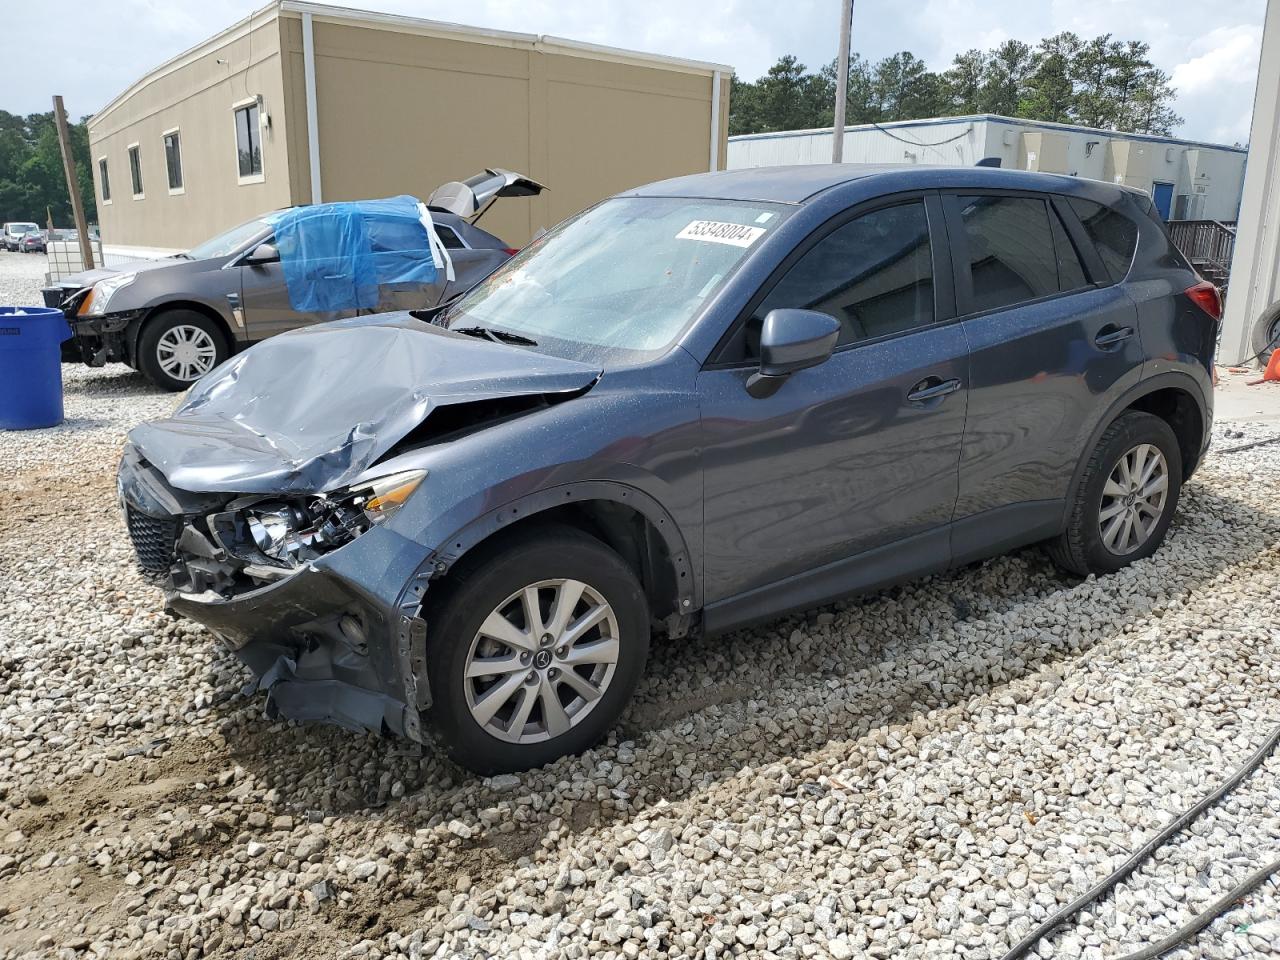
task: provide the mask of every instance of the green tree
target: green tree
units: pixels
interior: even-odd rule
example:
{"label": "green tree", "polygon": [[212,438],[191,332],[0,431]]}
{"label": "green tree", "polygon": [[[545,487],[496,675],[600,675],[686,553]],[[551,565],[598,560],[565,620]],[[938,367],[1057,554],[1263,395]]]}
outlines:
{"label": "green tree", "polygon": [[1034,70],[1034,57],[1032,48],[1026,43],[1015,40],[1007,40],[992,50],[986,59],[986,69],[981,89],[981,101],[984,112],[1008,116],[1016,116],[1027,92],[1028,81]]}
{"label": "green tree", "polygon": [[[864,58],[855,52],[850,57],[846,99],[846,123],[850,125],[865,124],[882,119],[878,105],[875,100],[873,69]],[[826,119],[822,125],[828,125],[833,122],[835,93],[837,81],[837,60],[833,60],[821,69],[819,76],[821,87],[815,90],[816,95],[824,98]]]}
{"label": "green tree", "polygon": [[1075,92],[1071,74],[1071,65],[1081,46],[1081,40],[1076,34],[1066,31],[1041,40],[1034,53],[1034,66],[1026,81],[1023,99],[1019,106],[1018,116],[1063,123],[1072,122]]}
{"label": "green tree", "polygon": [[[33,114],[23,117],[0,111],[0,221],[27,220],[44,224],[50,212],[56,225],[69,226],[73,221],[63,168],[61,153],[52,112]],[[86,121],[69,126],[73,155],[76,163],[78,184],[88,220],[92,222],[97,220]]]}
{"label": "green tree", "polygon": [[[901,51],[871,64],[856,53],[851,55],[847,93],[846,123],[859,124],[962,114],[989,113],[1168,136],[1183,121],[1171,108],[1176,95],[1168,75],[1151,64],[1148,45],[1139,41],[1120,41],[1107,34],[1088,40],[1064,31],[1032,45],[1011,39],[987,51],[972,49],[956,55],[946,72],[936,73],[910,51]],[[764,76],[752,83],[733,78],[729,131],[734,134],[831,126],[836,82],[835,60],[812,75],[794,55],[781,57]]]}
{"label": "green tree", "polygon": [[988,71],[988,53],[977,49],[971,49],[954,57],[952,66],[943,74],[944,94],[950,111],[961,114],[974,114],[986,110],[983,90]]}

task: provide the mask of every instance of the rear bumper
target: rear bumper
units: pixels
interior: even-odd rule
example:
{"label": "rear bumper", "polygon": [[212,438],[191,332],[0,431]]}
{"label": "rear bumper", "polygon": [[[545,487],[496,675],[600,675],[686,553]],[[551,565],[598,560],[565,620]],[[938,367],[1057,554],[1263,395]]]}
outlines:
{"label": "rear bumper", "polygon": [[[404,604],[405,586],[427,551],[412,542],[379,527],[264,586],[252,587],[242,574],[243,562],[232,556],[208,535],[203,517],[224,508],[227,497],[193,494],[170,487],[161,474],[127,445],[118,473],[118,488],[140,563],[153,569],[156,551],[168,553],[167,609],[207,626],[255,676],[245,691],[264,691],[268,716],[333,723],[352,730],[394,734],[422,741],[420,714],[429,704],[425,659],[426,624],[418,616],[418,603]],[[139,543],[140,535],[169,530],[166,543]],[[151,521],[136,523],[138,513]],[[207,585],[222,584],[217,592]]]}

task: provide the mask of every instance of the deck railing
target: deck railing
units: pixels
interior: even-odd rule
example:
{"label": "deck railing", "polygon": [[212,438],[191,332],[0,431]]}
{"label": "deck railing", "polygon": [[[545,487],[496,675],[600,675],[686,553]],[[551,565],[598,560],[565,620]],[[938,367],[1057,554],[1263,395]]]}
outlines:
{"label": "deck railing", "polygon": [[1236,222],[1211,220],[1175,220],[1168,223],[1170,238],[1174,244],[1201,274],[1223,289],[1227,287],[1236,236]]}

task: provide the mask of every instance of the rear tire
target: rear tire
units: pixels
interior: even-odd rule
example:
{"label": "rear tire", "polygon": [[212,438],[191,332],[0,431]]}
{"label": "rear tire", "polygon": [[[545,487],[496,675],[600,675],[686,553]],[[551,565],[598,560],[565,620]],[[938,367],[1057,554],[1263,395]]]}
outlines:
{"label": "rear tire", "polygon": [[226,360],[229,354],[226,338],[216,322],[199,312],[183,309],[171,309],[151,317],[146,323],[137,342],[137,368],[160,388],[174,392],[186,390],[202,376]]}
{"label": "rear tire", "polygon": [[1081,575],[1110,573],[1154,553],[1164,541],[1179,499],[1182,476],[1181,456],[1176,436],[1166,421],[1145,412],[1131,411],[1120,415],[1103,433],[1088,460],[1073,501],[1066,531],[1045,546],[1051,558],[1064,569]]}
{"label": "rear tire", "polygon": [[[647,599],[634,573],[615,552],[591,536],[568,526],[547,524],[457,564],[446,586],[444,598],[428,615],[428,670],[434,724],[452,760],[480,774],[526,770],[591,747],[607,733],[633,694],[646,662],[650,637]],[[528,617],[532,604],[537,604],[536,624]],[[594,625],[575,631],[573,627],[594,621]]]}

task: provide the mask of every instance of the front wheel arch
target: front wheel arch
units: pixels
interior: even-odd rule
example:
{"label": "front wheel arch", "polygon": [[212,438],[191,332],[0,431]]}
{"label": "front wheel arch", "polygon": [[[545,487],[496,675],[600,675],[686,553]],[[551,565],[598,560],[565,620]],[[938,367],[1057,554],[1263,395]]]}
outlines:
{"label": "front wheel arch", "polygon": [[198,301],[175,300],[161,303],[145,309],[144,313],[130,325],[128,340],[128,350],[129,364],[136,368],[138,364],[138,344],[143,331],[147,326],[168,312],[185,310],[200,314],[215,324],[220,331],[229,357],[243,346],[225,317],[212,307]]}
{"label": "front wheel arch", "polygon": [[[413,620],[418,618],[431,581],[445,578],[452,567],[465,555],[530,523],[563,522],[577,510],[580,521],[584,507],[589,521],[586,527],[579,521],[570,523],[617,549],[618,543],[610,541],[615,536],[590,520],[593,506],[614,504],[619,511],[629,510],[643,519],[663,548],[670,573],[670,615],[680,619],[701,610],[700,585],[686,541],[673,518],[656,499],[634,486],[614,481],[583,481],[547,488],[508,503],[471,521],[437,546],[424,559],[400,593],[397,604],[401,612],[403,642],[407,644]],[[656,615],[665,615],[661,597],[649,598]],[[645,575],[640,571],[641,581],[649,588]]]}

